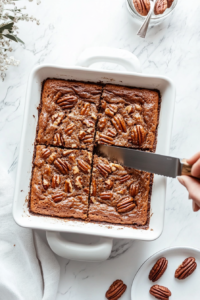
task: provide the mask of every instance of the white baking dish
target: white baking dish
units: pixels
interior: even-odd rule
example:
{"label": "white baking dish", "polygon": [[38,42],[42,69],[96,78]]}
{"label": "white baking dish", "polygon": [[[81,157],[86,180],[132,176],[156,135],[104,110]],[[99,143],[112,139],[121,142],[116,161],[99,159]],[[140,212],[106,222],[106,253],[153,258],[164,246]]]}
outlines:
{"label": "white baking dish", "polygon": [[[47,230],[47,238],[51,247],[57,254],[71,259],[84,260],[100,260],[107,259],[112,248],[112,239],[116,238],[146,240],[150,241],[156,239],[161,235],[163,228],[165,207],[166,187],[167,182],[166,178],[159,176],[155,176],[154,181],[151,200],[151,212],[150,225],[148,230],[130,228],[119,225],[88,223],[83,221],[69,220],[43,216],[33,215],[29,213],[28,202],[27,200],[29,195],[33,153],[37,122],[38,122],[38,113],[37,108],[40,102],[42,83],[46,78],[57,78],[84,81],[110,83],[121,85],[154,89],[158,89],[161,93],[162,99],[158,132],[158,140],[156,153],[165,154],[169,153],[174,108],[175,90],[173,83],[166,77],[140,74],[140,65],[138,59],[133,55],[127,51],[109,48],[89,48],[81,56],[78,62],[79,66],[73,67],[67,67],[48,65],[44,65],[34,68],[30,75],[28,83],[22,135],[19,158],[17,176],[13,206],[13,216],[15,220],[20,226],[39,229]],[[96,244],[85,246],[87,245],[76,244],[66,241],[60,236],[59,232],[67,232],[99,236],[100,238]],[[115,72],[87,69],[92,64],[99,61],[105,61],[114,62],[125,67],[126,72]]]}

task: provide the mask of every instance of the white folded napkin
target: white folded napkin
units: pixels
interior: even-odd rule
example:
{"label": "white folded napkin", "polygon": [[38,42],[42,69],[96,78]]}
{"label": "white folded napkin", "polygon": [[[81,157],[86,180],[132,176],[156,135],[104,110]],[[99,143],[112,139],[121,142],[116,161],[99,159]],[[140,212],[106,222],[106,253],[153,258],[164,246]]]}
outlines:
{"label": "white folded napkin", "polygon": [[22,228],[15,223],[12,216],[13,181],[6,171],[0,167],[0,300],[55,300],[57,292],[60,274],[60,267],[53,253],[37,233],[29,229]]}

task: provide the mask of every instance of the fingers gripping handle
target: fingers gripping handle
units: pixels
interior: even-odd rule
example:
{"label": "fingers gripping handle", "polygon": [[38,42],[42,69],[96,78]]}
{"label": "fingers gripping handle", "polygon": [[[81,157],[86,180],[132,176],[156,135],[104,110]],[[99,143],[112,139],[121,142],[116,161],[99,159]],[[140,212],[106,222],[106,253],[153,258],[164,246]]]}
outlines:
{"label": "fingers gripping handle", "polygon": [[93,64],[97,62],[110,62],[118,64],[122,66],[128,71],[132,72],[141,73],[141,68],[140,63],[137,57],[129,51],[120,49],[105,47],[97,47],[92,48],[87,48],[80,56],[76,64],[77,66],[88,67]]}
{"label": "fingers gripping handle", "polygon": [[75,243],[68,241],[61,236],[59,232],[57,232],[47,231],[46,234],[47,240],[51,249],[58,255],[65,258],[72,260],[83,261],[93,261],[98,262],[107,260],[111,253],[113,240],[109,238],[102,238],[104,237],[99,238],[98,242],[92,245],[86,245]]}

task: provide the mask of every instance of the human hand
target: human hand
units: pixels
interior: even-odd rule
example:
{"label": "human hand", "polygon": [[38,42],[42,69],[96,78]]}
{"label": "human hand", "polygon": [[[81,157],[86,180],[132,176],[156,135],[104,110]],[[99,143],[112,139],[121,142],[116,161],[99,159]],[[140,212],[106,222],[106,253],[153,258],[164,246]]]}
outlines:
{"label": "human hand", "polygon": [[[189,193],[189,199],[192,199],[193,201],[192,203],[193,211],[196,212],[199,210],[200,210],[200,180],[192,178],[193,177],[187,176],[179,176],[178,179],[180,183],[184,186],[185,186]],[[187,159],[187,163],[194,166],[192,166],[191,174],[192,176],[200,178],[200,152],[199,152],[189,159]]]}

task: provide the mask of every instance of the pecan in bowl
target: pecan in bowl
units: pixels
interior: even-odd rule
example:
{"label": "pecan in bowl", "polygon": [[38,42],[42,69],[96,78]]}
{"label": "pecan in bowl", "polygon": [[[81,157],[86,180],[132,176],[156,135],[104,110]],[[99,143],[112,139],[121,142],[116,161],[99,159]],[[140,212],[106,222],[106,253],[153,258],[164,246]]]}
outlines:
{"label": "pecan in bowl", "polygon": [[155,297],[156,299],[163,300],[168,300],[171,295],[171,291],[167,288],[163,286],[157,285],[155,285],[151,287],[150,291],[149,291],[151,295]]}
{"label": "pecan in bowl", "polygon": [[133,0],[133,5],[134,3],[135,8],[139,14],[143,16],[147,16],[147,15],[150,10],[150,1],[148,0]]}
{"label": "pecan in bowl", "polygon": [[177,269],[175,272],[175,278],[180,279],[178,280],[182,280],[186,278],[192,274],[195,270],[197,266],[197,264],[195,260],[195,258],[191,257],[188,258],[187,257]]}
{"label": "pecan in bowl", "polygon": [[167,268],[168,262],[166,258],[163,257],[159,259],[154,265],[151,270],[149,274],[149,279],[153,282],[157,281],[164,273],[165,272]]}
{"label": "pecan in bowl", "polygon": [[124,293],[125,292],[127,287],[123,282],[122,280],[117,280],[113,282],[106,293],[106,295],[105,295],[108,300],[116,300],[120,298]]}

